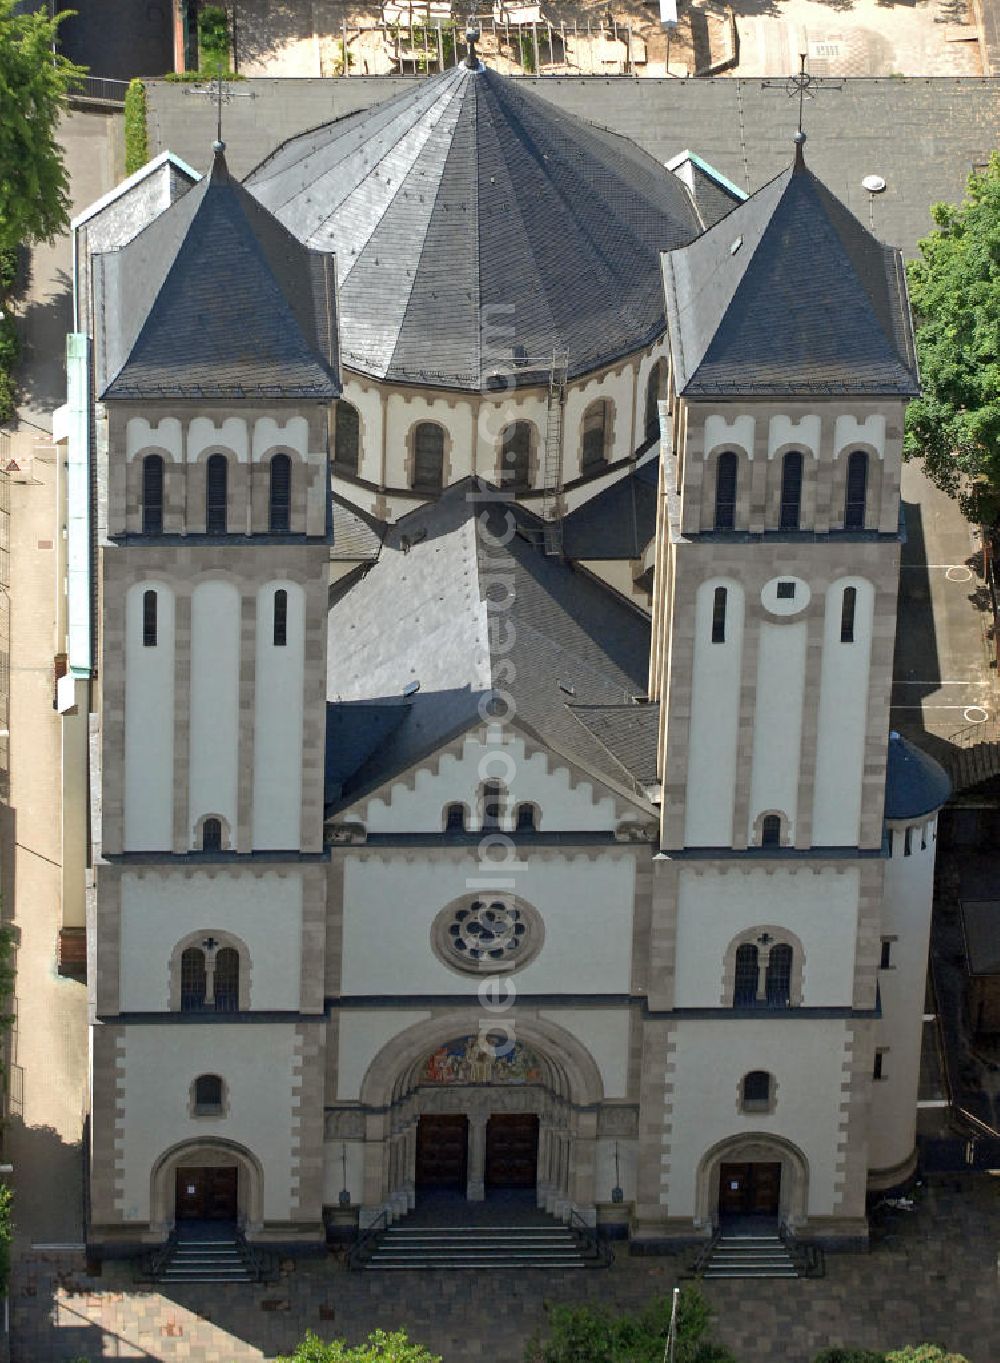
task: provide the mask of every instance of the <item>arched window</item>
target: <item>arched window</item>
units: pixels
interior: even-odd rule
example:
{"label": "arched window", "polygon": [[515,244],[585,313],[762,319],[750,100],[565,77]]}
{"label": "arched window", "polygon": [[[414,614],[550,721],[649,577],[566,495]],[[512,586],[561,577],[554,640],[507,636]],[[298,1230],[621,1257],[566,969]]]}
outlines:
{"label": "arched window", "polygon": [[758,988],[758,947],[752,943],[743,943],[737,948],[735,966],[734,1007],[753,1007],[756,1001]]}
{"label": "arched window", "polygon": [[413,489],[428,491],[439,491],[443,484],[444,450],[444,428],[436,422],[422,422],[417,425],[414,431],[413,440],[414,461],[413,466]]}
{"label": "arched window", "polygon": [[215,957],[214,980],[214,1004],[216,1012],[236,1012],[239,1008],[239,977],[240,965],[238,951],[231,947],[223,947],[218,950]]}
{"label": "arched window", "polygon": [[194,1084],[193,1109],[195,1115],[212,1115],[221,1114],[223,1107],[223,1082],[220,1076],[212,1074],[205,1074],[197,1077]]}
{"label": "arched window", "polygon": [[584,413],[582,425],[582,441],[581,472],[585,474],[597,470],[607,462],[607,448],[610,425],[610,405],[608,399],[598,399],[587,407]]}
{"label": "arched window", "polygon": [[222,850],[222,827],[221,820],[215,817],[210,817],[205,819],[202,825],[202,850],[206,852],[217,852]]}
{"label": "arched window", "polygon": [[789,1007],[791,996],[792,948],[789,944],[778,944],[771,947],[767,963],[765,989],[767,1004],[771,1007]]}
{"label": "arched window", "polygon": [[803,469],[803,454],[797,451],[790,451],[784,455],[782,463],[780,517],[780,529],[798,529],[800,524]]}
{"label": "arched window", "polygon": [[153,647],[157,646],[158,622],[158,611],[157,592],[151,588],[143,592],[142,628],[143,636],[142,642],[144,647]]}
{"label": "arched window", "polygon": [[183,951],[181,959],[181,1011],[197,1010],[204,1007],[206,999],[207,975],[205,953],[200,947],[188,947]]}
{"label": "arched window", "polygon": [[758,1070],[747,1073],[742,1080],[741,1091],[743,1110],[756,1111],[766,1110],[770,1107],[772,1099],[772,1077],[768,1072]]}
{"label": "arched window", "polygon": [[227,529],[228,462],[223,454],[213,454],[208,458],[206,474],[206,532],[210,534],[225,534]]}
{"label": "arched window", "polygon": [[482,818],[482,830],[496,830],[500,828],[503,815],[504,800],[502,783],[497,780],[483,782],[481,790]]}
{"label": "arched window", "polygon": [[718,587],[714,590],[711,640],[713,644],[725,642],[726,613],[728,593],[726,587]]}
{"label": "arched window", "polygon": [[287,645],[288,592],[284,589],[277,589],[274,594],[273,611],[273,646],[283,647]]}
{"label": "arched window", "polygon": [[291,491],[291,461],[288,455],[280,453],[274,455],[270,462],[269,507],[269,531],[276,534],[290,532]]}
{"label": "arched window", "polygon": [[142,529],[144,534],[162,534],[163,524],[164,463],[162,457],[156,453],[144,457],[142,464]]}
{"label": "arched window", "polygon": [[781,819],[779,815],[769,814],[763,818],[761,826],[760,846],[765,847],[776,847],[781,845]]}
{"label": "arched window", "polygon": [[842,643],[854,643],[855,618],[857,593],[857,588],[850,586],[844,589],[842,601],[841,624],[840,638]]}
{"label": "arched window", "polygon": [[658,403],[660,397],[662,381],[662,362],[657,360],[651,368],[647,379],[646,398],[645,427],[645,435],[647,442],[659,439],[660,433],[660,421]]}
{"label": "arched window", "polygon": [[455,833],[465,831],[465,805],[461,803],[450,803],[445,810],[445,832]]}
{"label": "arched window", "polygon": [[731,451],[724,451],[718,457],[716,467],[716,485],[714,529],[719,530],[733,530],[735,525],[738,463],[737,455]]}
{"label": "arched window", "polygon": [[501,439],[501,454],[500,485],[505,488],[522,489],[530,486],[531,472],[531,441],[532,427],[529,422],[519,421],[507,426],[503,431]]}
{"label": "arched window", "polygon": [[537,830],[537,809],[534,804],[526,802],[516,805],[516,831],[520,832]]}
{"label": "arched window", "polygon": [[359,471],[360,459],[360,420],[358,410],[351,404],[341,399],[335,405],[334,461],[343,470],[356,475]]}
{"label": "arched window", "polygon": [[865,522],[866,500],[869,456],[865,451],[854,451],[849,456],[847,472],[844,523],[846,529],[863,529]]}

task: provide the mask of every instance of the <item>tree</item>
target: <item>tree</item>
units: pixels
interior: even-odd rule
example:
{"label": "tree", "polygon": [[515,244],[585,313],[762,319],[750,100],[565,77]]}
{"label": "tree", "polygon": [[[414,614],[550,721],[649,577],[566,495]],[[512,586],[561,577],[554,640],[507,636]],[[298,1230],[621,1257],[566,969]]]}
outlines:
{"label": "tree", "polygon": [[[554,1306],[549,1313],[549,1335],[546,1340],[536,1334],[526,1349],[526,1363],[662,1363],[671,1312],[671,1299],[657,1298],[638,1315],[615,1315],[599,1307]],[[710,1338],[712,1310],[697,1288],[687,1287],[682,1290],[678,1309],[676,1363],[735,1363],[732,1354]]]}
{"label": "tree", "polygon": [[888,1353],[886,1357],[886,1363],[969,1363],[965,1357],[956,1353],[948,1352],[936,1345],[930,1344],[923,1344],[914,1346],[908,1346],[900,1350]]}
{"label": "tree", "polygon": [[276,1363],[442,1363],[441,1357],[431,1354],[421,1346],[409,1341],[405,1331],[401,1330],[390,1333],[377,1329],[370,1335],[365,1343],[357,1346],[349,1346],[343,1341],[324,1342],[310,1330],[292,1356],[279,1358]]}
{"label": "tree", "polygon": [[929,478],[958,501],[966,515],[977,523],[995,525],[1000,519],[1000,153],[994,152],[985,171],[971,175],[962,205],[936,204],[931,213],[938,228],[919,243],[922,258],[909,262],[908,275],[911,301],[918,326],[916,340],[924,394],[909,405],[904,444],[905,458],[922,458]]}
{"label": "tree", "polygon": [[0,251],[39,241],[50,241],[68,226],[70,205],[68,178],[56,138],[58,121],[69,90],[84,75],[84,70],[53,51],[59,24],[73,13],[68,10],[51,18],[47,6],[32,13],[15,13],[15,0],[0,0],[0,211]]}

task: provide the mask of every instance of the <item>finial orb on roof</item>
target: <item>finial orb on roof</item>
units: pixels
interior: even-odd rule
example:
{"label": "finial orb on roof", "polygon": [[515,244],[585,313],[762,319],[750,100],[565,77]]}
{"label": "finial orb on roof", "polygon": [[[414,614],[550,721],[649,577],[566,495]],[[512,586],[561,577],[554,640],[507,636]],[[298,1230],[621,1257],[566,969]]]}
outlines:
{"label": "finial orb on roof", "polygon": [[480,40],[481,32],[474,15],[468,17],[465,37],[468,44],[468,51],[464,66],[471,70],[479,69],[480,63],[476,51],[476,43]]}
{"label": "finial orb on roof", "polygon": [[214,140],[212,146],[213,151],[217,156],[225,151],[226,143],[221,140]]}
{"label": "finial orb on roof", "polygon": [[805,132],[801,129],[798,129],[793,136],[793,140],[796,145],[801,147],[807,140]]}

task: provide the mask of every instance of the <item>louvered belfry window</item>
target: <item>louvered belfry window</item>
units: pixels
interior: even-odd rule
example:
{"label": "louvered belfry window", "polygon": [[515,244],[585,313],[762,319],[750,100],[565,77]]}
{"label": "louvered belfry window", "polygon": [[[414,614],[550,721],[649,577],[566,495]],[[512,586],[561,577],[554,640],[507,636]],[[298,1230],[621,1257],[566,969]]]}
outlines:
{"label": "louvered belfry window", "polygon": [[279,453],[272,457],[270,465],[269,510],[269,531],[274,534],[287,533],[290,529],[291,495],[291,461],[288,455]]}
{"label": "louvered belfry window", "polygon": [[163,523],[164,463],[161,455],[153,454],[145,457],[142,464],[142,529],[144,534],[162,534]]}
{"label": "louvered belfry window", "polygon": [[206,531],[210,534],[226,534],[227,528],[228,463],[225,456],[221,454],[212,454],[208,460],[206,474]]}

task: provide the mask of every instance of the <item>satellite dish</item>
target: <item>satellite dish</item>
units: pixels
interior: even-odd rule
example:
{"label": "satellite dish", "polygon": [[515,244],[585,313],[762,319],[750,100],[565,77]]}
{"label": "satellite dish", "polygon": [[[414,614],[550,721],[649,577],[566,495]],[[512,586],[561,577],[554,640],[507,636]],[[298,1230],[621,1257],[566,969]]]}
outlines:
{"label": "satellite dish", "polygon": [[887,184],[884,178],[876,174],[872,174],[864,177],[861,183],[863,188],[871,194],[879,194],[885,191]]}

